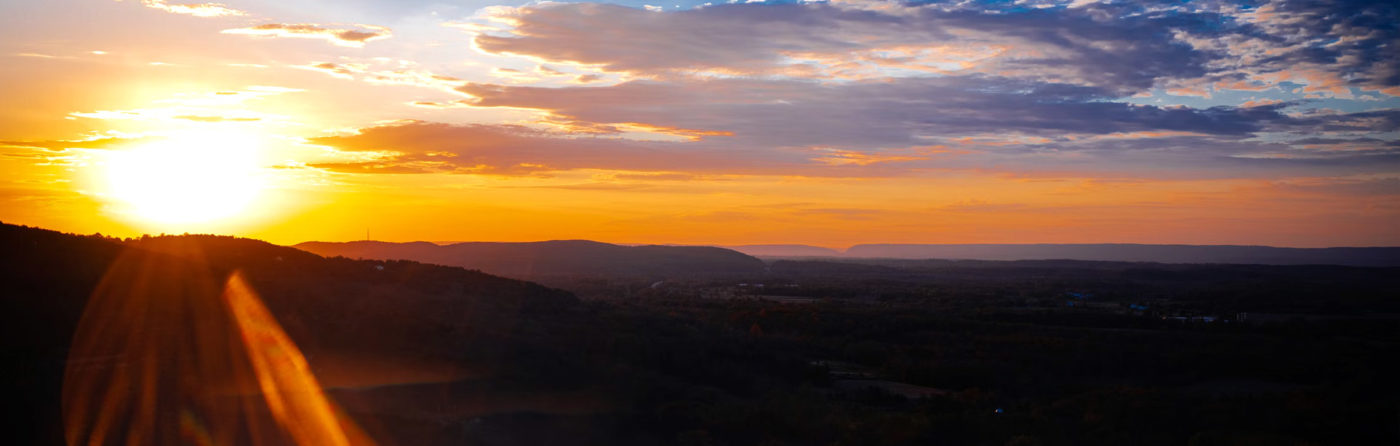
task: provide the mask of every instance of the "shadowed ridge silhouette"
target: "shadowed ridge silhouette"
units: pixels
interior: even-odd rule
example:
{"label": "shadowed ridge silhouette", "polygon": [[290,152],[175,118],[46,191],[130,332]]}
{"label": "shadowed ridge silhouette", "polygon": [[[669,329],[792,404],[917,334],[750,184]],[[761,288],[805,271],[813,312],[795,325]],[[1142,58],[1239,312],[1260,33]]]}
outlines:
{"label": "shadowed ridge silhouette", "polygon": [[[437,417],[404,410],[419,410],[424,397],[443,401],[443,393],[432,390],[404,401],[407,406],[385,409],[386,402],[408,389],[427,388],[465,379],[479,379],[499,373],[499,365],[517,350],[499,348],[524,321],[542,317],[574,317],[582,308],[573,294],[535,284],[457,268],[402,261],[368,261],[322,257],[295,249],[237,237],[202,235],[153,236],[125,240],[72,234],[0,223],[0,313],[8,316],[0,326],[0,383],[13,410],[5,420],[7,444],[66,444],[62,400],[65,374],[71,363],[102,367],[121,365],[109,355],[74,354],[69,361],[78,325],[99,284],[111,293],[118,292],[113,278],[121,272],[128,287],[144,276],[150,290],[167,290],[168,301],[207,302],[180,312],[206,314],[220,309],[206,303],[220,301],[225,279],[237,270],[314,369],[317,381],[347,414],[377,442],[408,445],[429,444],[422,438],[404,434],[422,427],[414,417]],[[174,434],[192,444],[219,444],[210,420],[191,411],[160,419],[183,424],[185,431]],[[280,430],[262,400],[249,363],[231,388],[254,403],[262,426]],[[477,412],[486,413],[520,405],[517,399],[480,404],[467,400]],[[541,400],[528,405],[536,410],[555,410],[555,403]],[[200,299],[174,294],[174,290],[197,288]],[[225,316],[209,326],[227,330],[234,323]],[[108,445],[125,440],[126,433],[105,436]],[[151,303],[116,300],[108,303],[140,307]],[[185,275],[202,279],[179,282]],[[356,435],[347,429],[352,445]],[[237,341],[226,333],[221,339]]]}
{"label": "shadowed ridge silhouette", "polygon": [[625,246],[585,240],[555,240],[551,241],[517,243],[495,242],[468,242],[440,245],[425,242],[397,243],[366,241],[338,243],[326,242],[305,242],[294,247],[325,256],[389,260],[401,259],[480,270],[486,273],[525,279],[536,279],[554,277],[614,277],[663,279],[667,278],[763,274],[764,264],[761,260],[730,249],[704,246],[663,246],[659,245]]}
{"label": "shadowed ridge silhouette", "polygon": [[756,257],[842,257],[844,252],[834,249],[816,246],[793,244],[756,244],[752,245],[724,246],[731,249]]}
{"label": "shadowed ridge silhouette", "polygon": [[172,445],[176,444],[223,445],[367,445],[374,444],[327,400],[296,345],[292,343],[239,273],[233,273],[221,288],[206,263],[197,261],[202,253],[195,243],[168,244],[174,255],[131,249],[119,257],[93,293],[76,332],[65,371],[62,399],[66,441],[71,445]]}

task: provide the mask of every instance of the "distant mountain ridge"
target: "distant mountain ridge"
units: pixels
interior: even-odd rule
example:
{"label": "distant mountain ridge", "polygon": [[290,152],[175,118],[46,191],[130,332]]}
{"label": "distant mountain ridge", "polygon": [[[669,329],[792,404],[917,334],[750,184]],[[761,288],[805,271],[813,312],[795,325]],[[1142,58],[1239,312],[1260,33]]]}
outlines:
{"label": "distant mountain ridge", "polygon": [[843,255],[841,251],[829,248],[796,244],[755,244],[751,245],[723,246],[726,248],[735,250],[755,257],[839,257]]}
{"label": "distant mountain ridge", "polygon": [[828,257],[853,258],[944,259],[991,260],[1046,260],[1050,259],[1139,262],[1295,265],[1310,264],[1387,267],[1400,265],[1400,247],[1283,248],[1279,247],[1230,245],[1085,244],[859,244],[842,251],[805,245],[760,245],[734,246],[735,250],[760,257]]}
{"label": "distant mountain ridge", "polygon": [[556,240],[536,242],[467,242],[442,245],[426,242],[399,243],[372,241],[340,242],[305,242],[293,247],[324,256],[390,260],[399,259],[474,269],[491,274],[520,278],[583,276],[598,276],[662,278],[678,276],[749,274],[761,274],[766,266],[761,260],[734,250],[705,246],[662,246],[658,245],[626,246],[583,240]]}

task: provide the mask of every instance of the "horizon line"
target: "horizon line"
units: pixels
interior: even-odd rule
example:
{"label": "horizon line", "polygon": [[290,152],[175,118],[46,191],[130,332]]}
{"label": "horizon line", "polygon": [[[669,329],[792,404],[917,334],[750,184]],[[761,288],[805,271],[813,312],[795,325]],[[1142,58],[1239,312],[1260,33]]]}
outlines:
{"label": "horizon line", "polygon": [[1291,246],[1252,244],[1233,244],[1225,243],[1213,244],[1173,243],[1119,242],[1041,242],[1021,243],[969,242],[957,243],[925,242],[868,242],[852,244],[843,248],[801,243],[750,243],[732,244],[710,243],[627,243],[578,238],[562,238],[519,241],[481,240],[459,240],[455,241],[433,240],[394,241],[384,240],[352,240],[336,241],[310,240],[284,245],[291,247],[308,243],[362,243],[367,242],[397,244],[426,243],[441,246],[469,243],[523,244],[552,242],[581,241],[623,246],[666,246],[689,247],[715,247],[729,249],[749,247],[796,247],[825,249],[841,253],[845,253],[856,246],[1101,246],[1216,247],[1235,247],[1289,249],[1371,249],[1400,248],[1400,245],[1340,246]]}

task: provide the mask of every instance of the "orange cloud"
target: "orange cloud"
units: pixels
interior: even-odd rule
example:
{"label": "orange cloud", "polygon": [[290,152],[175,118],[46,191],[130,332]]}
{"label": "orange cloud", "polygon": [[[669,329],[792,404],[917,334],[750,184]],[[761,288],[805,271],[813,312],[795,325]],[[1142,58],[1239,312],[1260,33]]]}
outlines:
{"label": "orange cloud", "polygon": [[811,159],[814,161],[829,165],[851,165],[864,166],[879,163],[924,160],[928,157],[884,155],[872,154],[846,150],[831,150],[828,154]]}
{"label": "orange cloud", "polygon": [[614,135],[626,133],[645,133],[675,137],[688,141],[697,142],[711,136],[733,136],[733,132],[720,130],[712,130],[694,129],[651,124],[639,122],[595,123],[575,120],[553,115],[548,115],[539,123],[554,127],[565,133],[574,134],[602,135],[609,134]]}
{"label": "orange cloud", "polygon": [[90,139],[74,140],[26,141],[0,141],[0,146],[41,149],[53,151],[61,151],[69,149],[109,149],[148,141],[152,139],[148,137],[95,137]]}

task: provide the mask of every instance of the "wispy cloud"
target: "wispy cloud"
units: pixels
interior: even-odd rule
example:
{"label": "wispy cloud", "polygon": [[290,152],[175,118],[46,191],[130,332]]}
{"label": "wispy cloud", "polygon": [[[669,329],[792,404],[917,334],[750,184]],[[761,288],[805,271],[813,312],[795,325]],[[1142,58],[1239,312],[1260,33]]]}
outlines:
{"label": "wispy cloud", "polygon": [[827,146],[838,148],[928,145],[932,134],[941,138],[1017,134],[1049,136],[1124,133],[1148,131],[1184,131],[1245,136],[1272,126],[1293,123],[1294,119],[1279,112],[1277,107],[1199,109],[1144,106],[1108,101],[1113,93],[1098,88],[987,77],[949,77],[941,78],[911,78],[831,85],[792,80],[726,79],[628,82],[606,87],[574,87],[554,88],[468,84],[457,89],[471,96],[475,106],[540,109],[565,120],[604,124],[633,122],[668,128],[702,129],[729,132],[735,142],[758,147]]}
{"label": "wispy cloud", "polygon": [[171,118],[176,119],[198,122],[208,123],[231,122],[252,122],[261,120],[261,118],[255,117],[217,116],[219,115],[178,115]]}
{"label": "wispy cloud", "polygon": [[63,151],[69,149],[111,149],[149,141],[153,139],[149,137],[108,137],[100,136],[91,138],[76,140],[52,140],[30,141],[0,141],[0,146],[39,149],[51,151]]}
{"label": "wispy cloud", "polygon": [[71,56],[59,56],[41,53],[25,52],[12,54],[14,55],[12,56],[21,57],[43,59],[71,59]]}
{"label": "wispy cloud", "polygon": [[929,156],[897,154],[885,154],[823,148],[815,148],[821,154],[811,159],[814,161],[829,165],[853,165],[864,166],[873,164],[925,160],[929,159]]}
{"label": "wispy cloud", "polygon": [[141,0],[141,3],[147,7],[177,14],[189,15],[199,17],[242,16],[247,14],[243,11],[231,8],[219,3],[170,3],[164,0]]}
{"label": "wispy cloud", "polygon": [[739,162],[719,153],[700,153],[688,151],[674,143],[642,142],[613,138],[578,137],[516,125],[456,125],[412,121],[362,129],[354,135],[311,138],[307,142],[349,152],[373,152],[390,154],[375,160],[363,162],[316,164],[311,166],[335,171],[359,173],[402,173],[419,172],[466,173],[500,175],[529,175],[553,171],[593,168],[650,171],[687,169],[716,169]]}
{"label": "wispy cloud", "polygon": [[290,24],[270,23],[249,27],[224,30],[222,33],[266,37],[279,37],[321,39],[336,45],[351,47],[363,47],[366,42],[389,38],[392,34],[389,28],[371,25],[351,25],[347,27],[331,27],[314,24]]}

